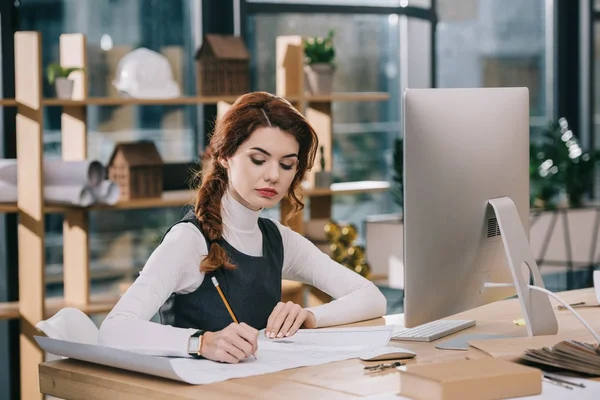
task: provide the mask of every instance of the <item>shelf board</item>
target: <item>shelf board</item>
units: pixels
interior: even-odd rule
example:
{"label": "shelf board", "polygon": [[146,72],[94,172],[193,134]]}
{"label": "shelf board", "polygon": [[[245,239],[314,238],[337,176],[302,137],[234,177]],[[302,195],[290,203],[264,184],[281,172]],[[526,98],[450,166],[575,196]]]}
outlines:
{"label": "shelf board", "polygon": [[[182,190],[178,191],[165,191],[160,198],[154,198],[136,199],[128,201],[119,202],[114,205],[99,204],[88,207],[87,210],[121,210],[176,207],[181,207],[192,204],[194,199],[195,191],[189,190]],[[338,183],[334,184],[329,188],[322,188],[304,189],[304,197],[312,197],[363,193],[380,192],[390,189],[390,183],[386,181],[358,181],[356,182]],[[45,213],[63,213],[71,210],[78,209],[78,207],[59,204],[46,204],[44,208]],[[0,203],[0,213],[14,213],[18,212],[17,203]]]}
{"label": "shelf board", "polygon": [[175,105],[216,104],[221,101],[232,103],[240,96],[183,96],[181,97],[166,99],[144,99],[132,98],[110,97],[91,97],[84,100],[73,100],[53,98],[47,98],[43,100],[43,104],[47,106],[84,106],[88,105],[111,106],[144,105],[162,105],[166,106]]}
{"label": "shelf board", "polygon": [[306,189],[304,193],[306,197],[313,197],[337,195],[341,195],[365,193],[381,192],[389,190],[391,184],[387,181],[357,181],[355,182],[335,183],[329,188],[318,188]]}
{"label": "shelf board", "polygon": [[0,99],[0,106],[13,107],[15,107],[17,104],[16,100],[14,99]]}
{"label": "shelf board", "polygon": [[387,101],[389,98],[389,94],[385,92],[333,92],[335,93],[320,95],[308,95],[305,99],[309,102],[348,102]]}
{"label": "shelf board", "polygon": [[[104,294],[106,295],[92,295],[89,304],[83,307],[75,306],[74,307],[89,315],[96,314],[106,313],[110,312],[119,299],[117,296],[111,296]],[[18,319],[20,316],[18,302],[5,302],[0,304],[0,320]],[[69,306],[62,297],[51,297],[46,299],[46,318],[49,318],[65,307]]]}
{"label": "shelf board", "polygon": [[[216,104],[222,101],[232,103],[240,96],[183,96],[181,97],[166,99],[146,99],[115,97],[92,97],[82,100],[74,100],[54,98],[47,98],[43,100],[43,105],[48,106],[85,106],[89,105],[108,106],[159,105],[167,106],[205,104]],[[296,102],[304,100],[308,102],[344,102],[367,101],[385,101],[389,99],[389,94],[384,92],[335,92],[330,94],[318,95],[296,96],[286,96],[286,99],[291,102]],[[2,100],[8,105],[16,105],[16,101],[11,99]]]}
{"label": "shelf board", "polygon": [[18,212],[18,208],[16,203],[0,203],[0,213],[14,213]]}
{"label": "shelf board", "polygon": [[0,320],[6,320],[19,318],[20,315],[19,312],[18,302],[3,302],[5,303],[0,303]]}
{"label": "shelf board", "polygon": [[183,206],[193,203],[195,191],[189,190],[182,190],[180,191],[165,191],[160,198],[154,198],[136,199],[128,201],[119,202],[114,205],[106,205],[102,204],[94,205],[88,208],[95,210],[117,210],[138,209],[166,207],[174,207]]}

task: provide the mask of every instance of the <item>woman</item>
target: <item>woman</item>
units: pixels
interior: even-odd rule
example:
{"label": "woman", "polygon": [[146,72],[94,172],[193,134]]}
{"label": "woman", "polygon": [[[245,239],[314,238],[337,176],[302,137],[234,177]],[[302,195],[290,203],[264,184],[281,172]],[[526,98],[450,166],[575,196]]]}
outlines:
{"label": "woman", "polygon": [[[298,212],[304,207],[298,195],[306,171],[312,167],[318,143],[317,135],[305,118],[284,99],[264,92],[256,92],[241,96],[217,123],[209,146],[211,153],[204,165],[194,209],[167,231],[162,241],[149,258],[140,275],[103,322],[100,331],[100,343],[155,355],[187,357],[197,355],[216,361],[236,363],[257,351],[258,330],[264,329],[267,338],[279,338],[292,335],[300,328],[314,328],[353,322],[382,316],[386,308],[386,299],[371,282],[334,261],[305,238],[277,221],[259,217],[261,209],[275,206],[286,195]],[[305,309],[295,303],[281,303],[281,279],[297,280],[312,285],[337,299],[327,304]],[[216,278],[239,323],[232,323],[232,318],[211,279]],[[162,324],[149,321],[158,311]]]}

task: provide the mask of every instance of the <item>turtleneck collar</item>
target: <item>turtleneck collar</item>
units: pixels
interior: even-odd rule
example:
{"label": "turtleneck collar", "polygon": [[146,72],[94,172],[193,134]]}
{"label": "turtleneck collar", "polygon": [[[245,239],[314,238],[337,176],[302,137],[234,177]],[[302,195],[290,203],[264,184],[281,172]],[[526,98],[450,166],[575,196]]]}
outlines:
{"label": "turtleneck collar", "polygon": [[248,208],[233,198],[233,197],[227,189],[222,198],[221,205],[221,209],[223,224],[229,229],[240,232],[254,232],[258,227],[257,223],[261,210],[255,211]]}

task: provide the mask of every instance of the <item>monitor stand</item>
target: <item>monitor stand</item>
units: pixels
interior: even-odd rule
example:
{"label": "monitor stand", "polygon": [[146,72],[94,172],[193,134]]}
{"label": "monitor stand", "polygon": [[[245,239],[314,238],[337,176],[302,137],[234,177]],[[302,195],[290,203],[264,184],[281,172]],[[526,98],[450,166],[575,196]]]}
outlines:
{"label": "monitor stand", "polygon": [[[554,335],[558,332],[558,323],[547,294],[529,288],[529,277],[533,276],[533,285],[544,289],[544,284],[537,264],[530,247],[529,241],[522,224],[514,202],[509,197],[503,197],[488,200],[489,204],[493,207],[500,230],[508,262],[514,282],[484,282],[482,290],[488,290],[500,287],[515,287],[529,336]],[[487,340],[514,337],[511,335],[465,334],[441,343],[435,347],[441,349],[468,350],[470,340]],[[529,274],[525,277],[523,265],[527,266]]]}
{"label": "monitor stand", "polygon": [[[529,241],[522,224],[514,202],[509,197],[499,197],[501,198],[490,199],[489,203],[494,209],[499,226],[508,262],[513,278],[513,283],[505,286],[514,285],[523,314],[529,336],[554,335],[558,332],[558,323],[548,295],[529,288],[528,276],[533,276],[533,285],[538,287],[545,288],[541,275],[530,246]],[[529,273],[526,278],[523,273],[522,265],[527,266]],[[493,283],[487,283],[486,288],[494,288]]]}

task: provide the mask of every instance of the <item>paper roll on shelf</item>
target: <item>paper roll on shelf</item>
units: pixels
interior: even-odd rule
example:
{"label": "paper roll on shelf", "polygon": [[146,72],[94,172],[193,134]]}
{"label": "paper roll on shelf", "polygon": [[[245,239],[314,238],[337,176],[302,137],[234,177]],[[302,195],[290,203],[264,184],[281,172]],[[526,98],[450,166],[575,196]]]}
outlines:
{"label": "paper roll on shelf", "polygon": [[112,205],[116,204],[118,202],[120,193],[119,188],[117,184],[111,181],[107,180],[103,180],[97,187],[92,188],[93,193],[97,203]]}
{"label": "paper roll on shelf", "polygon": [[0,203],[17,203],[17,186],[1,181],[0,182]]}
{"label": "paper roll on shelf", "polygon": [[99,162],[94,160],[74,161],[52,160],[44,160],[44,181],[46,185],[58,186],[86,186],[95,187],[101,184],[104,179],[105,173],[105,167]]}
{"label": "paper roll on shelf", "polygon": [[44,188],[44,197],[47,202],[52,203],[60,203],[83,207],[87,207],[93,204],[95,199],[94,194],[91,188],[86,186],[73,186],[51,185],[46,185]]}
{"label": "paper roll on shelf", "polygon": [[[59,186],[89,186],[94,187],[100,185],[106,175],[105,168],[100,162],[94,160],[74,161],[66,161],[58,159],[49,159],[44,161],[43,166],[43,175],[44,185]],[[0,182],[9,183],[13,185],[17,185],[17,159],[0,159]]]}

